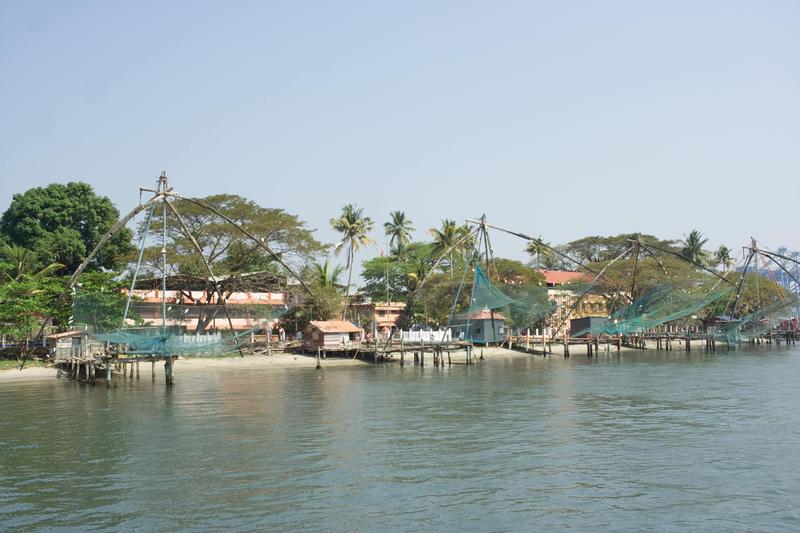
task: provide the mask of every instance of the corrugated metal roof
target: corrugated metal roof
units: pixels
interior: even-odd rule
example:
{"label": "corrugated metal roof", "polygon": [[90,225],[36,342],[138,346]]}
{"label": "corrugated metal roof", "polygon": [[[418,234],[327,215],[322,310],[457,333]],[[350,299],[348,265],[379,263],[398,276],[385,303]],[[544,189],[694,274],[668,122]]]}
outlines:
{"label": "corrugated metal roof", "polygon": [[311,321],[309,325],[325,333],[360,333],[361,329],[349,321]]}

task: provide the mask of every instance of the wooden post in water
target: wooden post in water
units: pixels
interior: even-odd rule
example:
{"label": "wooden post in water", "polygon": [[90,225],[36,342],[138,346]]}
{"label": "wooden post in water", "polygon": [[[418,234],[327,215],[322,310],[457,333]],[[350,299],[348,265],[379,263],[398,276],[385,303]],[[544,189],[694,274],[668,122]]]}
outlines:
{"label": "wooden post in water", "polygon": [[316,361],[316,369],[321,369],[320,354],[321,356],[321,347],[318,346],[317,350]]}
{"label": "wooden post in water", "polygon": [[152,358],[151,361],[151,373],[152,381],[155,382],[155,377],[156,373],[155,368],[155,358]]}
{"label": "wooden post in water", "polygon": [[110,387],[112,379],[112,365],[111,360],[106,359],[106,381],[107,387]]}
{"label": "wooden post in water", "polygon": [[135,364],[136,370],[136,379],[138,380],[140,377],[140,365],[138,360]]}
{"label": "wooden post in water", "polygon": [[174,357],[170,356],[165,358],[165,383],[170,386],[174,384]]}

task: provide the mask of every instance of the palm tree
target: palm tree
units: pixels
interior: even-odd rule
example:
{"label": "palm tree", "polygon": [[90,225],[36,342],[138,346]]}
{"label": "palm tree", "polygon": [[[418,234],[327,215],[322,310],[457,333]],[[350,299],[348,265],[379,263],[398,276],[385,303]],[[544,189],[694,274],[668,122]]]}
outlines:
{"label": "palm tree", "polygon": [[733,266],[734,262],[731,254],[732,250],[724,245],[720,245],[717,251],[715,252],[714,257],[718,265],[722,268],[723,272],[727,272],[729,268]]}
{"label": "palm tree", "polygon": [[699,230],[694,229],[690,233],[683,241],[683,247],[680,254],[688,261],[698,264],[703,264],[706,262],[708,253],[703,248],[708,239],[704,238],[703,237]]}
{"label": "palm tree", "polygon": [[337,265],[332,268],[327,259],[323,264],[317,263],[313,263],[312,268],[312,273],[314,281],[321,287],[334,287],[338,282],[338,280],[344,270],[343,265]]}
{"label": "palm tree", "polygon": [[403,211],[395,211],[390,214],[390,221],[384,224],[385,234],[390,237],[389,247],[395,246],[396,251],[401,254],[406,244],[411,241],[411,237],[410,233],[416,230],[411,226],[412,221],[408,219]]}
{"label": "palm tree", "polygon": [[10,264],[10,272],[4,272],[5,278],[9,281],[18,281],[25,277],[37,278],[47,276],[61,269],[64,265],[57,263],[52,263],[40,270],[36,271],[38,256],[34,251],[15,244],[10,244],[5,247],[4,254],[5,258]]}
{"label": "palm tree", "polygon": [[361,247],[375,244],[375,241],[366,235],[373,229],[373,222],[371,218],[363,215],[363,209],[359,208],[352,204],[348,204],[343,207],[341,217],[330,220],[332,227],[341,234],[342,240],[335,247],[335,254],[337,255],[346,247],[348,251],[346,267],[348,270],[348,281],[345,292],[345,302],[343,312],[343,319],[346,312],[354,262],[354,255]]}
{"label": "palm tree", "polygon": [[456,244],[465,237],[467,229],[463,226],[458,226],[454,220],[447,219],[443,219],[441,229],[431,228],[429,232],[433,238],[433,255],[440,256],[446,253],[448,254],[449,267],[451,276],[453,275],[453,258],[455,253],[460,253],[463,246],[457,247]]}
{"label": "palm tree", "polygon": [[540,236],[532,241],[530,241],[526,247],[525,251],[531,255],[536,257],[536,268],[540,270],[541,259],[545,258],[551,254],[549,247],[545,244]]}

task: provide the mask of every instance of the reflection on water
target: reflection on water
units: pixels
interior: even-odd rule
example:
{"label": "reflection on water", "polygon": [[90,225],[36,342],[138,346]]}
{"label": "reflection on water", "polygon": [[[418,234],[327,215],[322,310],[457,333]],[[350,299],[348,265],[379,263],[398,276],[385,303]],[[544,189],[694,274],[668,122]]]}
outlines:
{"label": "reflection on water", "polygon": [[62,381],[2,385],[0,396],[0,530],[68,528],[166,530],[304,530],[363,531],[587,529],[626,530],[798,530],[800,525],[796,502],[800,487],[800,403],[796,389],[800,375],[800,351],[781,350],[714,354],[652,353],[594,358],[497,358],[475,367],[419,368],[392,365],[314,369],[224,370],[180,374],[174,389],[147,380],[122,382],[115,388],[90,387]]}

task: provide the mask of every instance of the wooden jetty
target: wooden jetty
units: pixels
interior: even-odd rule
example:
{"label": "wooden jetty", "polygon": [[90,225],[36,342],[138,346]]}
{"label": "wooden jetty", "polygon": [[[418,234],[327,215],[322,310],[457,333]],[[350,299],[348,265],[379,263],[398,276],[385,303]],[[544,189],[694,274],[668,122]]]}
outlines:
{"label": "wooden jetty", "polygon": [[[421,367],[426,366],[426,354],[432,366],[441,366],[453,364],[462,364],[453,361],[453,353],[465,353],[465,364],[470,365],[475,364],[476,354],[475,348],[471,343],[462,341],[450,341],[442,343],[421,341],[389,340],[391,341],[362,341],[356,346],[325,349],[317,346],[316,351],[301,348],[302,353],[315,354],[317,361],[317,368],[321,368],[321,361],[329,357],[346,357],[355,358],[375,363],[397,362],[402,366],[410,362]],[[478,352],[478,359],[482,359],[482,354]]]}
{"label": "wooden jetty", "polygon": [[[682,332],[650,331],[635,335],[610,335],[552,338],[537,336],[510,336],[500,345],[519,352],[547,356],[553,354],[553,345],[561,347],[563,356],[567,359],[573,353],[584,353],[589,357],[612,352],[619,354],[623,348],[642,350],[653,349],[667,351],[679,349],[689,352],[698,347],[705,352],[716,352],[718,343],[729,349],[737,344],[768,345],[795,345],[798,339],[798,330],[772,330],[762,334],[729,342],[724,336],[708,332],[686,331]],[[402,366],[406,365],[443,367],[455,364],[473,365],[483,358],[483,349],[465,341],[434,342],[393,340],[387,341],[363,341],[354,346],[324,349],[320,346],[314,351],[310,351],[299,342],[275,342],[267,337],[266,341],[249,343],[246,347],[247,353],[262,355],[296,352],[315,355],[318,369],[322,367],[322,361],[329,357],[350,357],[374,363],[398,363]],[[98,381],[104,381],[108,387],[115,381],[139,380],[142,376],[142,365],[150,364],[151,381],[156,381],[157,364],[163,363],[165,384],[173,386],[175,379],[174,365],[177,355],[140,355],[110,352],[107,343],[90,343],[87,335],[82,335],[77,348],[54,356],[54,362],[60,377],[94,385]]]}
{"label": "wooden jetty", "polygon": [[509,349],[531,353],[552,354],[552,345],[562,346],[564,357],[569,357],[571,347],[584,347],[586,354],[590,357],[600,353],[602,345],[606,352],[610,352],[612,347],[620,354],[622,347],[641,350],[653,349],[667,351],[672,351],[676,346],[681,348],[686,352],[691,352],[693,344],[699,344],[704,352],[716,352],[718,343],[729,349],[739,344],[774,344],[779,346],[783,343],[788,346],[796,344],[800,332],[796,330],[772,330],[759,335],[730,340],[727,336],[711,332],[688,331],[683,332],[651,331],[630,335],[608,335],[554,338],[523,336],[509,336],[505,342]]}

